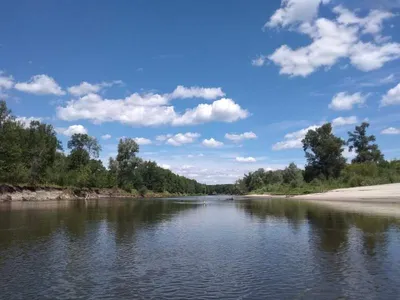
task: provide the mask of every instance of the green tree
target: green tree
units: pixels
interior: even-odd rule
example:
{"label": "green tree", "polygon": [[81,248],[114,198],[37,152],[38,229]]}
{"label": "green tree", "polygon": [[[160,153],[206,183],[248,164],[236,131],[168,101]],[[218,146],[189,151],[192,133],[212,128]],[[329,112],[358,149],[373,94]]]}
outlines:
{"label": "green tree", "polygon": [[[68,148],[72,150],[69,156],[69,169],[74,170],[80,169],[80,168],[88,165],[91,158],[98,158],[101,150],[101,146],[98,143],[97,139],[86,134],[74,134],[68,142]],[[86,174],[87,171],[83,172]]]}
{"label": "green tree", "polygon": [[98,158],[101,150],[101,147],[98,142],[97,139],[86,134],[76,134],[72,135],[71,139],[68,143],[68,148],[74,150],[74,149],[87,151],[87,152],[91,158]]}
{"label": "green tree", "polygon": [[299,169],[295,163],[290,163],[290,165],[283,170],[282,174],[283,182],[286,184],[290,184],[293,186],[298,186],[303,181],[303,177],[302,170]]}
{"label": "green tree", "polygon": [[307,165],[305,169],[305,177],[306,181],[311,181],[315,178],[323,177],[326,179],[339,177],[342,170],[345,167],[346,161],[342,154],[343,150],[344,141],[332,133],[332,127],[330,123],[328,123],[314,130],[309,130],[305,137],[302,141],[307,161]]}
{"label": "green tree", "polygon": [[366,131],[370,124],[364,121],[360,126],[356,126],[354,132],[348,132],[349,138],[347,142],[350,151],[354,150],[357,155],[352,161],[354,163],[358,163],[373,162],[377,163],[383,161],[384,158],[377,144],[373,143],[377,140],[374,135],[367,135]]}
{"label": "green tree", "polygon": [[30,183],[34,184],[43,182],[46,176],[47,169],[51,167],[55,160],[57,150],[62,150],[61,143],[57,138],[56,133],[52,126],[53,125],[43,124],[38,121],[32,121],[29,128],[26,131],[26,136],[24,148],[26,149],[24,157],[25,159],[25,164],[29,170],[29,174],[28,174]]}
{"label": "green tree", "polygon": [[135,171],[141,160],[136,156],[139,151],[139,146],[134,140],[129,138],[120,139],[118,146],[118,154],[116,160],[118,163],[118,185],[123,188],[128,190],[132,188],[135,175]]}

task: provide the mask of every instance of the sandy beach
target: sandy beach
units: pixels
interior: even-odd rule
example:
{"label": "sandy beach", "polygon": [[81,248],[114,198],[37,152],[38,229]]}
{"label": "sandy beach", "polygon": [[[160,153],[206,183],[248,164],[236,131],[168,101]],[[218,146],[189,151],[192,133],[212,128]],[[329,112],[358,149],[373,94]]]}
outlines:
{"label": "sandy beach", "polygon": [[293,200],[306,201],[332,207],[336,209],[364,213],[400,217],[400,184],[393,184],[350,188],[333,190],[325,193],[319,193],[306,195],[302,195],[290,197],[269,195],[249,195],[250,198],[269,198],[283,198]]}
{"label": "sandy beach", "polygon": [[278,196],[267,194],[259,195],[249,195],[245,197],[258,198],[287,198],[301,200],[335,201],[347,201],[362,202],[385,203],[396,203],[400,204],[400,183],[395,183],[397,184],[393,184],[370,186],[358,187],[352,188],[338,189],[330,191],[323,193],[318,193],[305,195],[291,196]]}

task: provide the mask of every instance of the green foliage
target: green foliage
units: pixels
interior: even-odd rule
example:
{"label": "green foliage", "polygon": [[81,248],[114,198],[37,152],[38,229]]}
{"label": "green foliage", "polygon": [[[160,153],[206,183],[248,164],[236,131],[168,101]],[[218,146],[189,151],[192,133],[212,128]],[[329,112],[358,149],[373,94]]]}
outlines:
{"label": "green foliage", "polygon": [[29,128],[24,128],[23,124],[16,122],[14,117],[4,101],[0,101],[0,182],[54,185],[66,187],[113,188],[118,187],[130,192],[143,195],[152,195],[151,191],[165,195],[176,194],[203,194],[207,192],[223,192],[227,191],[215,186],[208,188],[194,180],[180,176],[160,167],[155,162],[144,161],[138,157],[139,147],[133,139],[125,139],[119,141],[117,159],[110,158],[108,171],[98,159],[101,149],[96,139],[85,134],[74,134],[68,143],[69,155],[63,154],[61,144],[57,139],[56,134],[52,126],[35,121],[31,123]]}
{"label": "green foliage", "polygon": [[305,178],[308,182],[323,175],[326,179],[333,178],[339,178],[341,171],[345,166],[346,161],[342,154],[345,142],[341,139],[332,134],[332,127],[330,123],[328,123],[314,130],[309,130],[302,142],[307,161],[307,165],[305,171]]}
{"label": "green foliage", "polygon": [[283,170],[267,171],[261,169],[247,174],[235,183],[235,191],[240,194],[253,193],[268,194],[291,195],[325,192],[331,189],[393,183],[400,182],[400,160],[385,161],[376,144],[370,144],[375,141],[375,136],[366,136],[366,130],[370,124],[364,123],[355,128],[354,132],[349,132],[348,146],[357,152],[357,156],[351,164],[346,164],[342,154],[344,142],[332,134],[332,128],[330,124],[326,124],[316,130],[310,130],[303,141],[306,158],[308,163],[303,172],[293,163]]}
{"label": "green foliage", "polygon": [[101,150],[101,146],[98,143],[97,139],[86,134],[75,134],[73,135],[72,135],[71,139],[68,143],[68,148],[72,150],[75,150],[86,151],[91,158],[98,158]]}
{"label": "green foliage", "polygon": [[376,163],[383,161],[384,158],[378,146],[379,145],[372,143],[376,141],[376,139],[374,135],[367,136],[366,131],[370,124],[364,121],[360,126],[356,126],[354,132],[348,132],[349,136],[347,143],[350,151],[356,150],[357,156],[351,162],[355,163],[377,162]]}

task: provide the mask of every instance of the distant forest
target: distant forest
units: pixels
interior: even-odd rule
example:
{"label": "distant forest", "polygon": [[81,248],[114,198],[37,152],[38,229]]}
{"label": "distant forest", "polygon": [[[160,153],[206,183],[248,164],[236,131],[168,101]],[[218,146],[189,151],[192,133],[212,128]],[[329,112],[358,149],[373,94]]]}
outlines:
{"label": "distant forest", "polygon": [[16,120],[7,106],[5,101],[0,101],[0,183],[37,185],[66,187],[93,188],[120,188],[126,191],[143,196],[150,191],[155,193],[192,195],[201,194],[229,194],[238,193],[233,185],[207,185],[199,183],[195,180],[180,176],[166,169],[159,167],[154,161],[146,161],[138,157],[139,146],[133,139],[127,138],[119,140],[118,153],[115,158],[110,158],[107,169],[99,158],[101,147],[96,139],[86,134],[73,134],[67,144],[69,155],[65,154],[62,143],[58,139],[53,126],[33,120],[28,127]]}
{"label": "distant forest", "polygon": [[[300,169],[293,163],[283,170],[269,171],[262,169],[247,174],[241,179],[236,182],[235,189],[243,194],[249,193],[292,194],[303,194],[326,191],[331,189],[393,183],[400,182],[400,160],[386,161],[377,144],[375,136],[366,134],[370,123],[364,122],[360,125],[355,127],[354,131],[348,133],[347,141],[335,136],[332,131],[332,125],[328,123],[314,130],[309,130],[302,142],[307,162],[304,170]],[[347,163],[343,153],[345,145],[355,154],[351,163]]]}

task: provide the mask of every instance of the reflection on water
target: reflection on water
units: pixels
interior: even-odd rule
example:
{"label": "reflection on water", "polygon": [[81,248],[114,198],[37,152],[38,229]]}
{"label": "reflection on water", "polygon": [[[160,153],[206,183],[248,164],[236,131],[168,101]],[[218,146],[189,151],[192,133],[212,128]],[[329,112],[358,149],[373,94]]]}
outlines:
{"label": "reflection on water", "polygon": [[0,299],[69,299],[73,298],[92,299],[230,299],[396,299],[400,292],[400,240],[399,235],[400,221],[392,218],[376,217],[329,209],[313,204],[282,200],[256,200],[228,201],[224,198],[201,198],[133,201],[129,200],[112,200],[38,203],[22,203],[20,207],[0,206]]}

